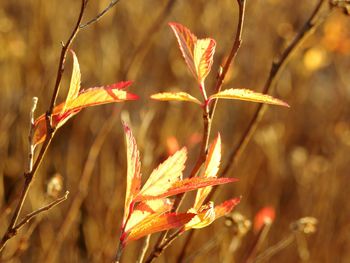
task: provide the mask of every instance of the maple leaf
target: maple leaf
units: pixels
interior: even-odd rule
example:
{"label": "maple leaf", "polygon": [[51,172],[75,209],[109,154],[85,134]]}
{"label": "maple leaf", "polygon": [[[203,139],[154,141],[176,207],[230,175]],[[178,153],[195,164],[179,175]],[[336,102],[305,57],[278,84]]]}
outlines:
{"label": "maple leaf", "polygon": [[248,101],[262,103],[282,106],[289,107],[289,105],[283,101],[275,98],[269,95],[256,92],[251,90],[245,89],[227,89],[212,95],[209,98],[209,102],[214,99],[231,99]]}
{"label": "maple leaf", "polygon": [[216,43],[214,39],[210,38],[203,39],[199,39],[187,28],[181,24],[173,22],[169,24],[173,31],[176,37],[181,51],[187,65],[190,71],[200,85],[203,85],[205,79],[209,73],[211,69],[213,62],[213,58],[215,51]]}
{"label": "maple leaf", "polygon": [[[78,60],[74,52],[72,52],[73,58],[73,67],[70,85],[66,101],[54,107],[51,117],[51,124],[53,128],[57,129],[67,122],[71,118],[84,108],[99,105],[116,102],[120,102],[128,100],[134,100],[139,98],[135,95],[127,92],[122,89],[126,88],[133,83],[130,81],[121,82],[110,85],[86,89],[79,92],[80,86],[80,72]],[[36,146],[45,140],[47,131],[45,114],[43,114],[35,120],[34,125],[33,145]]]}

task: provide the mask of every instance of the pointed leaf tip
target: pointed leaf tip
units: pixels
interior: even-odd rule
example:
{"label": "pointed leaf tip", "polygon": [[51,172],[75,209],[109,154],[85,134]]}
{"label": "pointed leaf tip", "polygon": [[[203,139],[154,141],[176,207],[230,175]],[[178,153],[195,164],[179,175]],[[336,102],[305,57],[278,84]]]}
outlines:
{"label": "pointed leaf tip", "polygon": [[168,24],[172,29],[177,39],[181,52],[190,71],[201,86],[202,84],[209,73],[213,62],[213,58],[215,51],[216,44],[215,40],[211,38],[199,39],[187,28],[181,24],[172,22]]}
{"label": "pointed leaf tip", "polygon": [[241,100],[267,104],[283,106],[288,107],[290,107],[287,103],[279,99],[273,97],[269,95],[261,93],[246,89],[227,89],[213,95],[209,97],[210,102],[211,100],[220,98],[223,99],[228,99]]}

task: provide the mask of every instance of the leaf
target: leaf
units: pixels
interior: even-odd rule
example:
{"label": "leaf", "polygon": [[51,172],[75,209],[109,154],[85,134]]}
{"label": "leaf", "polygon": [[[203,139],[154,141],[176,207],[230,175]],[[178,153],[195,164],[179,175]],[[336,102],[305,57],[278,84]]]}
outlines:
{"label": "leaf", "polygon": [[197,37],[193,34],[192,34],[190,30],[181,24],[172,22],[173,23],[169,23],[169,25],[172,29],[176,37],[181,51],[187,65],[190,71],[197,80],[197,73],[194,61],[194,47],[197,40]]}
{"label": "leaf", "polygon": [[80,92],[77,98],[69,102],[68,101],[66,106],[67,110],[75,110],[98,105],[110,103],[115,102],[119,102],[127,100],[134,100],[138,98],[136,95],[129,93],[121,89],[131,85],[132,82],[128,81],[119,83],[119,86],[104,86],[95,88],[91,88],[84,90]]}
{"label": "leaf", "polygon": [[209,202],[208,204],[201,206],[198,210],[193,208],[191,208],[188,212],[196,213],[196,216],[193,217],[191,221],[186,224],[184,230],[186,231],[193,228],[196,229],[203,228],[209,225],[214,221],[216,217],[215,215],[215,211],[213,202]]}
{"label": "leaf", "polygon": [[194,52],[194,62],[196,70],[198,81],[199,83],[203,83],[210,71],[213,63],[213,58],[215,51],[216,44],[215,40],[214,40],[210,38],[205,38],[207,39],[200,39],[195,43]]}
{"label": "leaf", "polygon": [[169,188],[169,184],[159,191],[152,193],[153,192],[142,193],[141,195],[142,189],[139,196],[134,201],[139,201],[148,200],[167,197],[172,196],[186,192],[195,190],[204,187],[224,184],[233,182],[238,181],[238,179],[232,178],[208,178],[192,177],[194,178],[189,178],[173,183]]}
{"label": "leaf", "polygon": [[167,198],[163,199],[160,199],[150,200],[143,202],[138,203],[132,212],[129,219],[126,224],[125,229],[125,233],[143,220],[148,216],[152,214],[156,213],[159,215],[168,212],[172,209],[173,203],[174,202]]}
{"label": "leaf", "polygon": [[201,102],[196,98],[187,93],[183,92],[163,92],[165,93],[160,93],[154,94],[150,97],[153,99],[163,101],[186,101],[193,102],[197,104],[201,105]]}
{"label": "leaf", "polygon": [[228,89],[215,94],[214,93],[211,97],[210,95],[209,101],[211,100],[220,98],[225,99],[232,99],[248,101],[254,102],[263,103],[282,106],[289,107],[289,105],[283,101],[275,98],[269,95],[256,92],[246,89]]}
{"label": "leaf", "polygon": [[197,214],[189,213],[181,213],[177,214],[173,213],[168,213],[160,215],[158,214],[153,214],[147,217],[138,224],[133,227],[130,231],[125,233],[121,236],[121,240],[124,246],[129,242],[133,240],[136,240],[144,236],[158,232],[164,231],[169,229],[182,227],[193,218]]}
{"label": "leaf", "polygon": [[[204,174],[200,177],[209,178],[215,178],[217,175],[219,168],[219,167],[221,160],[221,138],[219,132],[216,138],[210,147],[207,158],[205,164]],[[210,192],[212,188],[213,187],[207,187],[199,189],[198,189],[195,200],[194,207],[197,210],[201,207],[206,198]]]}
{"label": "leaf", "polygon": [[[128,87],[133,83],[130,81],[126,81],[107,86],[92,88],[81,91],[75,99],[73,99],[66,103],[64,102],[56,106],[54,109],[51,117],[52,121],[52,126],[57,129],[60,127],[81,110],[87,107],[104,104],[129,100],[134,100],[138,98],[136,95],[127,92],[121,89]],[[47,133],[45,113],[37,118],[34,124],[34,131],[33,142],[34,146],[35,146],[44,141]],[[66,110],[63,112],[63,108]]]}
{"label": "leaf", "polygon": [[198,82],[200,84],[202,84],[209,73],[213,62],[213,56],[215,52],[216,43],[214,39],[209,38],[203,39],[198,39],[189,29],[182,25],[177,23],[168,23],[174,32],[178,42],[181,51],[187,65],[190,71]]}
{"label": "leaf", "polygon": [[235,206],[239,204],[241,198],[235,198],[228,200],[219,205],[218,204],[215,208],[215,219],[216,219],[223,216],[232,211]]}
{"label": "leaf", "polygon": [[[74,99],[77,97],[80,89],[81,77],[80,69],[77,57],[73,50],[71,50],[71,51],[73,58],[73,66],[72,73],[69,90],[68,89],[68,94],[66,99],[66,103],[72,101]],[[66,105],[67,104],[65,104],[63,108],[62,109],[62,113],[65,111]]]}
{"label": "leaf", "polygon": [[176,182],[182,179],[182,172],[185,166],[184,165],[187,158],[187,152],[186,148],[182,148],[182,149],[178,151],[161,164],[151,174],[149,178],[144,185],[141,190],[138,196],[138,201],[142,200],[141,196],[160,196],[169,188]]}
{"label": "leaf", "polygon": [[124,121],[123,124],[126,140],[127,158],[127,182],[125,202],[124,210],[124,214],[122,226],[123,228],[131,212],[131,205],[132,201],[137,194],[140,190],[141,186],[141,175],[140,168],[141,166],[139,153],[136,142],[131,130]]}

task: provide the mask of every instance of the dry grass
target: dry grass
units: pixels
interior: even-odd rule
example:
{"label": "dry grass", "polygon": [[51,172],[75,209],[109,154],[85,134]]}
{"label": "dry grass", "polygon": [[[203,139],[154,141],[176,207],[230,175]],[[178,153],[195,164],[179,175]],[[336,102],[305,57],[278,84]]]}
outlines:
{"label": "dry grass", "polygon": [[[63,179],[63,191],[69,190],[71,194],[68,200],[26,226],[8,245],[4,251],[1,260],[11,262],[44,262],[47,256],[58,252],[58,262],[107,262],[115,255],[123,206],[126,168],[124,140],[119,114],[130,120],[143,158],[143,173],[145,177],[167,154],[167,138],[175,135],[180,145],[190,146],[190,162],[195,160],[200,146],[191,144],[190,138],[201,132],[201,111],[191,104],[154,102],[148,99],[151,94],[176,88],[197,94],[197,89],[182,59],[175,40],[166,23],[170,21],[177,21],[187,26],[200,37],[211,36],[218,41],[217,53],[213,69],[217,69],[230,47],[236,21],[236,5],[230,0],[176,1],[173,9],[152,39],[148,40],[147,53],[139,54],[129,71],[128,66],[135,50],[149,27],[168,1],[122,1],[98,23],[80,33],[73,46],[81,64],[83,87],[87,87],[129,79],[136,81],[130,90],[141,97],[140,101],[105,106],[86,110],[58,131],[37,176],[26,202],[23,215],[53,200],[47,192],[49,182],[58,173]],[[350,258],[350,207],[347,196],[350,185],[349,175],[350,137],[350,74],[350,18],[336,11],[318,31],[303,44],[284,70],[277,84],[275,95],[291,104],[291,110],[270,107],[253,139],[248,146],[238,164],[234,166],[229,175],[239,178],[240,182],[219,188],[216,200],[242,195],[243,200],[236,210],[251,219],[262,206],[271,205],[276,208],[277,216],[263,247],[274,244],[289,235],[289,224],[302,216],[315,216],[319,221],[317,232],[306,239],[310,256],[307,262],[348,262]],[[28,118],[32,96],[39,96],[38,113],[44,111],[48,106],[54,83],[61,41],[67,38],[79,10],[79,1],[18,1],[4,0],[0,5],[0,226],[0,233],[4,233],[12,209],[23,183],[22,173],[26,165]],[[242,47],[224,87],[241,87],[260,90],[268,74],[272,59],[281,52],[303,23],[315,5],[315,1],[270,1],[248,1]],[[236,102],[220,102],[213,126],[212,136],[221,130],[225,154],[236,144],[257,105],[252,103]],[[189,248],[190,252],[198,251],[216,236],[221,241],[197,256],[193,262],[224,262],[233,233],[228,230],[223,231],[224,219],[209,227],[198,231]],[[269,262],[301,262],[297,247],[293,244],[269,260]],[[174,262],[185,239],[179,238],[158,262]],[[134,262],[142,242],[136,242],[127,248],[123,258],[124,262]],[[253,232],[249,232],[235,256],[236,262],[240,262],[253,238]],[[92,17],[109,2],[91,0],[85,17]],[[77,196],[83,175],[88,180],[87,195]],[[75,198],[83,199],[76,214],[67,212]],[[68,218],[73,223],[66,236],[62,236],[62,224]],[[69,77],[65,74],[60,97],[64,98]],[[208,77],[215,81],[215,70]],[[66,73],[71,69],[69,58]]]}

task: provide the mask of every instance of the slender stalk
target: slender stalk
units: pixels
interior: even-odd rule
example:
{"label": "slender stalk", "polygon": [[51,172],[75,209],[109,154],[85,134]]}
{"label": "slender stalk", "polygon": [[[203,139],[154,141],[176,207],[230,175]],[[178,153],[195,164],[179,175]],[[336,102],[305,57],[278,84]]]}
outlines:
{"label": "slender stalk", "polygon": [[144,239],[144,242],[143,242],[141,250],[138,258],[136,262],[138,263],[142,263],[144,259],[146,253],[149,246],[150,240],[151,235],[147,235]]}
{"label": "slender stalk", "polygon": [[98,21],[112,8],[120,1],[118,0],[111,0],[107,7],[102,11],[94,18],[90,20],[84,24],[80,25],[79,28],[82,29]]}
{"label": "slender stalk", "polygon": [[9,239],[13,237],[17,234],[17,230],[15,228],[17,222],[25,200],[33,180],[40,165],[51,142],[53,136],[55,132],[55,128],[51,124],[51,117],[58,93],[60,84],[64,70],[64,65],[66,56],[69,49],[79,30],[79,26],[81,22],[84,12],[86,5],[86,1],[82,0],[81,5],[80,12],[75,26],[71,34],[66,43],[62,45],[61,53],[57,75],[53,93],[49,107],[46,113],[46,124],[47,132],[45,140],[35,161],[31,170],[24,173],[25,180],[19,200],[6,232],[5,233],[0,242],[0,252],[2,251],[6,244]]}
{"label": "slender stalk", "polygon": [[35,217],[43,212],[47,211],[56,206],[64,201],[68,199],[69,191],[66,191],[65,195],[53,201],[47,205],[39,209],[32,212],[27,215],[14,227],[14,231],[18,231],[20,229],[26,224],[30,221]]}

